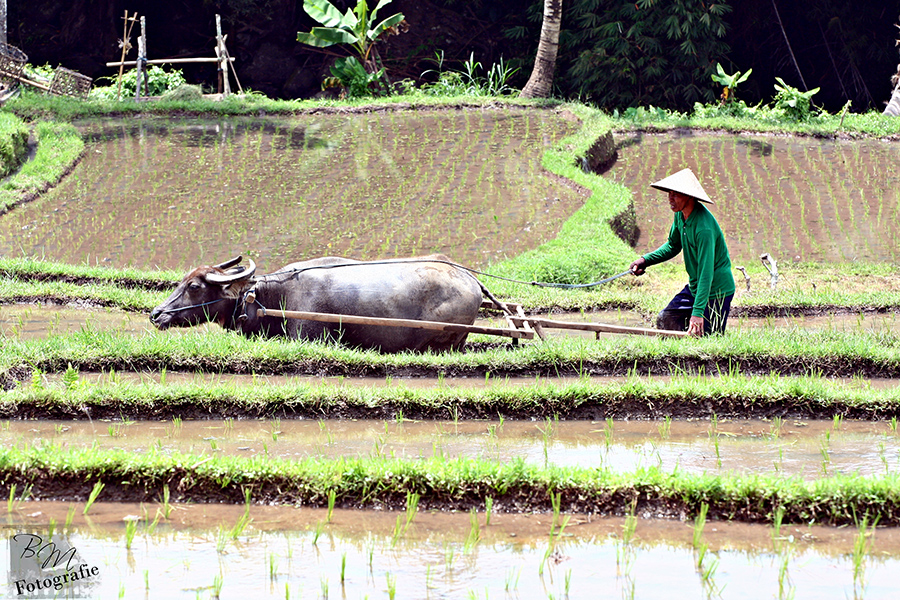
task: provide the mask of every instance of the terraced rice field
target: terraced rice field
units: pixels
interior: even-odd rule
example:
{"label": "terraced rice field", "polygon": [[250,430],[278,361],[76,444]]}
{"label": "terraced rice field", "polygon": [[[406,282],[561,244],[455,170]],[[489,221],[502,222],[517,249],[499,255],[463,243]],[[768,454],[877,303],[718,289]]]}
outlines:
{"label": "terraced rice field", "polygon": [[86,157],[71,176],[47,195],[0,218],[0,252],[6,255],[42,256],[52,260],[122,267],[185,269],[240,254],[251,255],[261,267],[271,270],[304,257],[335,255],[367,259],[443,252],[460,262],[478,266],[533,248],[555,236],[562,223],[585,201],[585,191],[548,179],[540,164],[544,149],[575,129],[575,124],[550,111],[487,110],[408,113],[325,115],[285,118],[174,122],[102,122],[82,125],[88,141]]}
{"label": "terraced rice field", "polygon": [[619,159],[606,175],[632,189],[640,232],[636,249],[641,253],[657,248],[666,238],[672,219],[664,193],[650,188],[649,184],[685,167],[692,168],[715,203],[712,210],[723,229],[734,264],[754,263],[763,252],[784,261],[795,260],[806,262],[895,261],[900,257],[900,193],[900,148],[897,144],[875,140],[842,141],[782,136],[726,135],[694,132],[659,135],[618,135]]}
{"label": "terraced rice field", "polygon": [[[98,568],[86,597],[199,598],[657,598],[670,596],[712,598],[892,598],[900,553],[896,488],[900,472],[895,380],[846,377],[820,346],[844,337],[872,370],[891,370],[896,321],[892,314],[733,319],[736,343],[635,346],[644,366],[666,375],[645,378],[616,360],[617,339],[550,339],[547,361],[531,348],[540,377],[493,378],[493,372],[523,358],[516,348],[478,350],[456,357],[399,357],[396,364],[344,349],[266,345],[276,359],[212,326],[186,334],[152,331],[145,316],[114,309],[0,306],[0,339],[19,346],[35,363],[7,365],[5,398],[27,398],[28,411],[62,410],[76,418],[0,421],[0,441],[9,530],[39,536],[62,534],[84,563]],[[463,111],[314,115],[290,118],[159,121],[148,119],[81,124],[89,140],[87,157],[58,188],[0,218],[0,253],[36,255],[62,262],[177,269],[248,253],[266,270],[300,258],[333,253],[364,258],[439,252],[478,267],[551,240],[585,200],[585,191],[546,175],[541,154],[578,126],[559,112],[487,109]],[[781,260],[840,262],[897,259],[896,149],[880,142],[828,142],[775,137],[683,134],[621,136],[619,160],[606,175],[634,190],[641,252],[662,243],[672,219],[662,196],[646,185],[683,166],[693,167],[713,197],[736,264],[769,252]],[[596,396],[614,389],[651,390],[655,398],[621,401],[640,418],[563,420],[540,413],[515,420],[499,414],[528,391],[540,390],[562,406],[556,388],[600,412]],[[816,352],[836,380],[790,379],[776,371],[752,383],[761,398],[717,398],[744,376],[729,370],[731,358],[765,365],[747,339],[760,332],[780,341],[783,356],[798,363]],[[245,405],[242,413],[188,421],[170,413],[193,397],[192,416],[235,392],[270,397],[275,408]],[[782,417],[779,409],[823,411],[846,395],[848,411],[868,393],[879,401],[859,409],[881,418],[871,422]],[[718,379],[701,374],[679,379],[682,358],[723,377],[705,400],[689,393]],[[600,344],[616,375],[592,378],[580,372]],[[638,312],[618,311],[569,317],[646,326]],[[248,374],[170,371],[207,360]],[[712,405],[750,410],[765,418],[718,418]],[[690,419],[646,418],[689,404]],[[354,418],[326,419],[325,412],[352,404]],[[118,372],[102,365],[132,362],[155,366]],[[459,407],[482,411],[491,410],[483,419],[459,419]],[[402,408],[416,403],[428,417],[413,422]],[[356,379],[342,373],[370,369],[389,375]],[[379,401],[389,404],[394,418],[373,418]],[[868,510],[883,512],[890,527],[876,526]],[[0,544],[0,563],[9,564],[13,547]],[[307,372],[270,373],[288,362]],[[811,349],[802,344],[807,334],[826,341]],[[418,369],[429,371],[430,378],[406,378]],[[6,403],[7,415],[27,415]]]}

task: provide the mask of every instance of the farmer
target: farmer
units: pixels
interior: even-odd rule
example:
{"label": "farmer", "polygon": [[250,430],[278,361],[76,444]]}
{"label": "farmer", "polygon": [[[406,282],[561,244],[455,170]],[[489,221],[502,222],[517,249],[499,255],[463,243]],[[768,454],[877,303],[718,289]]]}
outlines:
{"label": "farmer", "polygon": [[703,203],[713,204],[691,169],[684,169],[650,185],[656,189],[667,191],[670,208],[676,214],[667,241],[656,250],[639,258],[631,264],[630,271],[639,277],[647,267],[666,261],[684,251],[684,264],[690,281],[657,317],[657,327],[661,329],[687,331],[690,335],[697,336],[724,332],[735,289],[729,254],[722,231],[715,218]]}

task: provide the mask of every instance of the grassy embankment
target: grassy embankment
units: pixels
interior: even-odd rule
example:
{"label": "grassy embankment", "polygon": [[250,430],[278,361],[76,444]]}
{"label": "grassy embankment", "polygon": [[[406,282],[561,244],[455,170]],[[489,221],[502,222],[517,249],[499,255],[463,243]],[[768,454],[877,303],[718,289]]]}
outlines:
{"label": "grassy embankment", "polygon": [[262,455],[249,458],[209,455],[162,454],[152,447],[145,454],[121,450],[69,449],[50,443],[37,446],[0,449],[0,487],[16,490],[27,490],[28,497],[86,501],[94,489],[100,492],[96,499],[135,502],[190,501],[244,503],[248,491],[253,502],[320,506],[404,508],[409,494],[419,494],[419,508],[480,509],[490,497],[496,511],[573,511],[620,515],[631,509],[637,513],[682,518],[699,513],[703,503],[709,506],[708,517],[740,521],[848,525],[863,519],[883,525],[900,525],[900,479],[895,475],[872,477],[838,475],[810,481],[770,474],[748,476],[665,472],[653,467],[620,475],[604,469],[529,465],[520,460],[503,462],[464,458],[399,459],[376,456],[356,459],[324,460],[314,458],[286,461]]}
{"label": "grassy embankment", "polygon": [[576,419],[692,417],[724,418],[825,418],[889,419],[894,432],[900,412],[900,388],[872,388],[863,382],[836,384],[819,377],[744,376],[732,373],[713,378],[703,376],[643,377],[633,373],[619,380],[601,384],[584,378],[560,382],[537,376],[532,385],[511,384],[493,375],[484,376],[485,386],[451,386],[442,384],[429,389],[407,387],[403,382],[386,376],[383,386],[369,386],[299,383],[273,383],[263,376],[253,383],[238,384],[220,381],[167,384],[164,372],[159,374],[160,383],[124,382],[113,372],[95,382],[86,381],[74,368],[68,368],[61,382],[49,383],[39,374],[0,397],[0,418],[27,419],[37,418],[72,419],[274,418],[460,419]]}

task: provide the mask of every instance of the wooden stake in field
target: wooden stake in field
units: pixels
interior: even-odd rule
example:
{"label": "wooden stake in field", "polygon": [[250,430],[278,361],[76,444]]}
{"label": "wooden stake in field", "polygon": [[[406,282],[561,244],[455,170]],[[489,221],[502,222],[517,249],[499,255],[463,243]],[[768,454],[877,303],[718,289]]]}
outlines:
{"label": "wooden stake in field", "polygon": [[123,37],[121,41],[122,53],[119,71],[117,89],[117,101],[121,101],[121,91],[125,57],[126,57],[127,53],[132,47],[130,41],[131,34],[134,24],[137,20],[137,12],[129,19],[129,11],[125,9],[125,14],[123,28]]}
{"label": "wooden stake in field", "polygon": [[[136,93],[135,97],[136,101],[140,101],[141,91],[140,91],[142,80],[142,76],[146,62],[146,58],[147,54],[146,50],[147,46],[146,41],[145,16],[140,18],[141,26],[141,34],[138,40],[138,52],[136,82]],[[145,75],[143,79],[147,79]]]}
{"label": "wooden stake in field", "polygon": [[219,66],[218,70],[219,76],[219,92],[226,96],[230,95],[230,86],[228,72],[228,67],[227,52],[225,49],[225,41],[222,34],[221,19],[220,15],[216,13],[216,39],[217,41],[215,50],[217,58],[219,59]]}

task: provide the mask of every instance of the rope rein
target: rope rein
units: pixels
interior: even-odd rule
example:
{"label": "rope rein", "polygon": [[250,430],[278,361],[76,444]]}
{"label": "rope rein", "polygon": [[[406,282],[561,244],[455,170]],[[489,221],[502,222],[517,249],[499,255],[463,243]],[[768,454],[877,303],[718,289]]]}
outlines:
{"label": "rope rein", "polygon": [[404,264],[415,263],[436,263],[449,265],[466,271],[472,274],[501,280],[513,283],[541,287],[568,289],[587,288],[607,283],[631,273],[629,270],[599,281],[582,284],[568,284],[518,280],[488,273],[471,268],[454,262],[437,259],[400,259],[396,260],[386,260],[310,266],[271,273],[257,277],[257,282],[271,277],[292,276],[310,270],[371,265]]}

